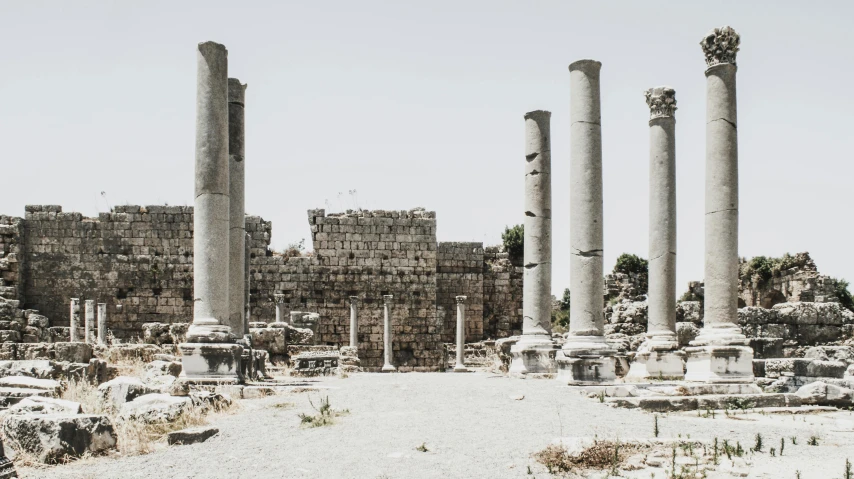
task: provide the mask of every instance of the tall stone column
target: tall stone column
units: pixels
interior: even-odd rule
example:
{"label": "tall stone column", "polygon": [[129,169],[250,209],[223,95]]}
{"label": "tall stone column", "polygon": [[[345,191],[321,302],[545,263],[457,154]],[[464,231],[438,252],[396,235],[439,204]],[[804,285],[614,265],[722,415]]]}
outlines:
{"label": "tall stone column", "polygon": [[80,309],[79,298],[71,298],[70,307],[70,331],[69,342],[78,342],[78,331],[80,320]]}
{"label": "tall stone column", "polygon": [[396,368],[393,364],[393,344],[392,335],[391,312],[392,303],[393,299],[393,295],[383,295],[383,307],[384,329],[383,339],[384,341],[384,364],[382,368],[382,372],[387,372],[396,371]]}
{"label": "tall stone column", "polygon": [[92,336],[93,326],[95,323],[95,300],[85,300],[85,311],[84,334],[84,343],[92,343]]}
{"label": "tall stone column", "polygon": [[468,372],[468,369],[464,366],[465,343],[465,310],[467,297],[461,295],[455,297],[457,307],[456,340],[456,363],[454,369],[455,372]]}
{"label": "tall stone column", "polygon": [[700,43],[708,66],[705,72],[707,82],[706,129],[705,211],[705,263],[704,328],[686,351],[688,355],[686,380],[708,382],[748,382],[753,380],[752,364],[753,352],[741,330],[737,318],[738,296],[738,166],[736,84],[736,56],[740,46],[740,37],[730,26],[711,30]]}
{"label": "tall stone column", "polygon": [[194,318],[187,335],[187,342],[180,345],[183,367],[182,375],[189,379],[200,380],[239,381],[243,379],[240,369],[242,347],[234,343],[235,338],[229,325],[229,245],[230,209],[227,57],[225,46],[212,42],[198,44],[197,59],[197,86],[194,231]]}
{"label": "tall stone column", "polygon": [[349,296],[350,306],[350,317],[349,340],[349,346],[358,349],[358,297],[354,296]]}
{"label": "tall stone column", "polygon": [[642,380],[650,378],[671,379],[682,379],[684,375],[684,353],[678,350],[675,321],[676,313],[675,303],[676,287],[676,176],[675,147],[675,112],[676,108],[675,89],[665,86],[648,89],[645,93],[647,105],[650,109],[649,217],[649,248],[648,329],[645,342],[640,346],[627,376],[628,380]]}
{"label": "tall stone column", "polygon": [[228,145],[229,161],[229,325],[236,337],[249,333],[244,329],[245,315],[244,301],[245,285],[244,277],[245,271],[245,210],[244,123],[245,85],[235,78],[228,78],[228,119],[229,141]]}
{"label": "tall stone column", "polygon": [[511,349],[512,361],[508,372],[514,376],[530,374],[551,374],[555,372],[555,358],[556,348],[551,337],[551,246],[551,185],[550,112],[539,110],[525,113],[526,142],[525,157],[525,210],[524,235],[523,325],[522,336]]}
{"label": "tall stone column", "polygon": [[571,384],[599,383],[615,379],[615,352],[604,340],[603,222],[602,163],[600,99],[600,62],[593,60],[579,60],[569,65],[570,77],[570,155],[570,289],[572,293],[570,312],[570,329],[566,341],[557,357],[559,379],[568,379]]}
{"label": "tall stone column", "polygon": [[285,303],[284,305],[285,296],[284,294],[280,294],[276,293],[278,294],[274,294],[275,308],[275,323],[281,323],[285,322],[284,317]]}
{"label": "tall stone column", "polygon": [[97,343],[100,345],[106,345],[107,342],[106,337],[107,330],[106,323],[107,322],[106,303],[98,303],[97,308],[98,315],[97,316]]}

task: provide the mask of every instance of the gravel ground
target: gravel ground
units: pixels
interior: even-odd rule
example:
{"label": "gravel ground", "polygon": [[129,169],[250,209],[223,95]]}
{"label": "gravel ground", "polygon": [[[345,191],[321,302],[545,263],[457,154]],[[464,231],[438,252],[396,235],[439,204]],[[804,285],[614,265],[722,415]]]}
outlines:
{"label": "gravel ground", "polygon": [[[467,374],[435,373],[380,374],[354,374],[347,378],[329,378],[318,381],[329,390],[286,393],[262,399],[241,401],[241,410],[236,414],[216,417],[212,424],[220,429],[220,434],[202,444],[167,447],[145,456],[95,458],[67,465],[41,469],[19,468],[21,478],[357,478],[362,479],[551,477],[530,456],[559,437],[593,437],[624,440],[653,438],[653,414],[609,407],[553,380],[520,380],[479,372]],[[801,479],[842,479],[846,456],[854,460],[854,413],[847,411],[814,415],[742,415],[733,420],[719,413],[715,419],[697,417],[696,413],[670,414],[659,418],[661,437],[683,437],[710,442],[716,437],[751,447],[756,433],[761,431],[767,448],[778,446],[781,437],[797,436],[797,446],[788,439],[784,457],[772,457],[767,453],[751,455],[749,478],[796,479],[796,470],[801,471]],[[312,413],[309,397],[317,404],[328,393],[332,407],[351,411],[329,427],[300,428],[299,412]],[[811,434],[820,438],[820,446],[806,445]],[[631,477],[651,477],[650,471],[632,473]],[[292,403],[292,407],[273,407],[282,403]],[[714,473],[708,477],[733,477]],[[426,452],[417,449],[423,442]],[[659,471],[654,477],[665,478]]]}

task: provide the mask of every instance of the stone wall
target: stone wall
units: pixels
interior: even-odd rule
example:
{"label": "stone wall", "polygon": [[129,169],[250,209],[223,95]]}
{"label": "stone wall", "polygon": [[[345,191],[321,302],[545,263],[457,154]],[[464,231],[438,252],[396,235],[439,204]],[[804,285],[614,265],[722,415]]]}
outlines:
{"label": "stone wall", "polygon": [[4,298],[10,300],[19,300],[19,286],[20,278],[19,274],[20,236],[20,228],[21,218],[11,217],[0,214],[0,298]]}
{"label": "stone wall", "polygon": [[69,326],[69,302],[71,298],[80,298],[81,309],[85,299],[107,304],[108,324],[117,338],[126,338],[138,335],[146,322],[186,322],[192,320],[193,300],[192,269],[192,208],[177,206],[118,206],[110,213],[101,213],[98,218],[85,218],[79,213],[66,213],[58,206],[26,206],[22,269],[24,280],[22,298],[26,307],[37,310],[49,318],[53,326]]}
{"label": "stone wall", "polygon": [[740,279],[739,290],[740,306],[757,306],[765,308],[770,308],[777,304],[787,302],[838,302],[835,291],[837,283],[834,279],[824,275],[820,275],[814,262],[807,251],[790,256],[785,256],[785,270],[775,271],[769,279],[764,280],[757,275],[748,276],[742,275]]}
{"label": "stone wall", "polygon": [[442,340],[447,343],[454,343],[456,336],[456,295],[466,295],[466,342],[480,341],[484,336],[483,306],[484,294],[484,251],[483,244],[478,242],[440,242],[437,248],[437,315],[444,328]]}
{"label": "stone wall", "polygon": [[483,292],[484,304],[483,314],[484,332],[484,338],[502,338],[522,334],[522,294],[523,270],[521,264],[515,264],[510,260],[509,255],[498,247],[485,247],[484,252]]}

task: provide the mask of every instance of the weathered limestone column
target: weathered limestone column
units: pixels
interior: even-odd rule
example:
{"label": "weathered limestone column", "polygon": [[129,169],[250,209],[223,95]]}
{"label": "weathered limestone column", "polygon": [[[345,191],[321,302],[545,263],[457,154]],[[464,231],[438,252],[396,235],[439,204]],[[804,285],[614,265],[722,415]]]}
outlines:
{"label": "weathered limestone column", "polygon": [[78,342],[78,329],[80,321],[80,309],[79,298],[71,298],[70,309],[70,333],[69,342]]}
{"label": "weathered limestone column", "polygon": [[382,372],[387,372],[396,371],[396,367],[392,364],[393,360],[392,324],[391,323],[391,310],[393,298],[393,295],[383,295],[384,336],[383,334],[384,344],[384,364],[382,368]]}
{"label": "weathered limestone column", "polygon": [[354,296],[349,296],[350,304],[350,325],[349,346],[353,348],[358,348],[358,297]]}
{"label": "weathered limestone column", "polygon": [[244,279],[245,267],[245,210],[244,123],[245,85],[235,78],[228,78],[228,119],[229,141],[228,145],[229,161],[229,302],[229,324],[234,334],[239,337],[249,332],[244,329],[245,315],[244,294],[245,283]]}
{"label": "weathered limestone column", "polygon": [[285,322],[284,317],[285,303],[284,305],[285,295],[276,293],[274,294],[275,308],[275,322],[280,323]]}
{"label": "weathered limestone column", "polygon": [[93,326],[95,323],[95,300],[85,300],[85,311],[84,334],[84,343],[92,343],[92,336]]}
{"label": "weathered limestone column", "polygon": [[229,244],[230,208],[227,61],[227,51],[224,46],[213,42],[205,42],[198,45],[197,58],[197,87],[194,230],[194,318],[187,335],[187,343],[181,344],[183,370],[182,375],[195,380],[242,381],[240,366],[242,347],[234,343],[235,338],[229,325]]}
{"label": "weathered limestone column", "polygon": [[737,318],[738,284],[738,152],[737,142],[736,55],[740,46],[740,37],[730,26],[711,30],[700,43],[707,63],[706,151],[705,212],[705,271],[704,326],[700,334],[690,345],[697,347],[685,349],[688,354],[686,379],[707,382],[748,382],[753,380],[752,360],[753,352],[739,326]]}
{"label": "weathered limestone column", "polygon": [[106,325],[107,319],[106,307],[107,307],[106,303],[98,303],[97,308],[98,315],[97,316],[97,343],[100,345],[106,345],[107,343],[106,337],[107,329]]}
{"label": "weathered limestone column", "polygon": [[567,340],[557,358],[560,379],[568,379],[571,384],[588,383],[599,383],[616,379],[614,351],[604,340],[603,241],[602,153],[601,143],[600,80],[601,63],[593,60],[580,60],[570,64],[570,139],[571,143],[570,174],[570,288],[572,295],[570,314],[570,329]]}
{"label": "weathered limestone column", "polygon": [[511,349],[512,361],[508,372],[514,376],[530,374],[553,374],[555,370],[555,358],[556,348],[551,337],[551,229],[551,187],[550,112],[539,110],[525,113],[526,144],[525,159],[525,199],[523,309],[523,331],[519,340]]}
{"label": "weathered limestone column", "polygon": [[642,380],[650,378],[667,379],[682,379],[684,375],[684,353],[678,350],[678,339],[676,335],[676,310],[675,306],[676,284],[676,176],[675,147],[675,112],[676,108],[675,89],[665,86],[648,89],[645,93],[647,105],[650,109],[649,217],[649,273],[648,302],[648,330],[645,341],[640,347],[626,379],[633,380]]}
{"label": "weathered limestone column", "polygon": [[462,295],[460,295],[455,297],[457,306],[456,343],[456,363],[454,368],[454,372],[468,372],[468,369],[464,366],[465,343],[465,309],[467,297]]}
{"label": "weathered limestone column", "polygon": [[250,279],[250,261],[251,257],[250,253],[251,241],[251,235],[247,232],[244,237],[244,244],[245,248],[244,259],[244,329],[245,333],[249,333],[249,324],[251,320],[250,289],[251,282]]}

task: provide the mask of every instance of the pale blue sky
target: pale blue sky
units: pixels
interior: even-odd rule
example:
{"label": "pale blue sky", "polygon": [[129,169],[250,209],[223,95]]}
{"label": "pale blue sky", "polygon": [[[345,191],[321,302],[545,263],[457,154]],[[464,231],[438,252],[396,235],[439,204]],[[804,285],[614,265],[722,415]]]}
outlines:
{"label": "pale blue sky", "polygon": [[552,110],[554,291],[569,286],[568,63],[585,57],[601,61],[605,207],[605,250],[607,270],[622,251],[647,256],[648,196],[648,111],[642,91],[666,83],[677,90],[678,292],[703,275],[704,60],[698,42],[710,28],[730,24],[742,35],[738,80],[741,193],[740,255],[772,255],[809,250],[822,272],[854,280],[852,229],[854,63],[850,31],[854,2],[674,2],[341,1],[337,2],[53,2],[4,0],[0,2],[0,134],[3,159],[0,213],[22,216],[25,204],[56,204],[91,216],[108,208],[98,193],[105,190],[110,204],[193,204],[193,185],[196,43],[212,39],[229,48],[230,75],[249,84],[246,97],[247,211],[273,221],[273,247],[310,237],[305,211],[309,208],[354,206],[347,190],[356,189],[360,208],[405,210],[419,205],[437,211],[439,240],[499,242],[504,225],[523,222],[524,112],[537,109]]}

